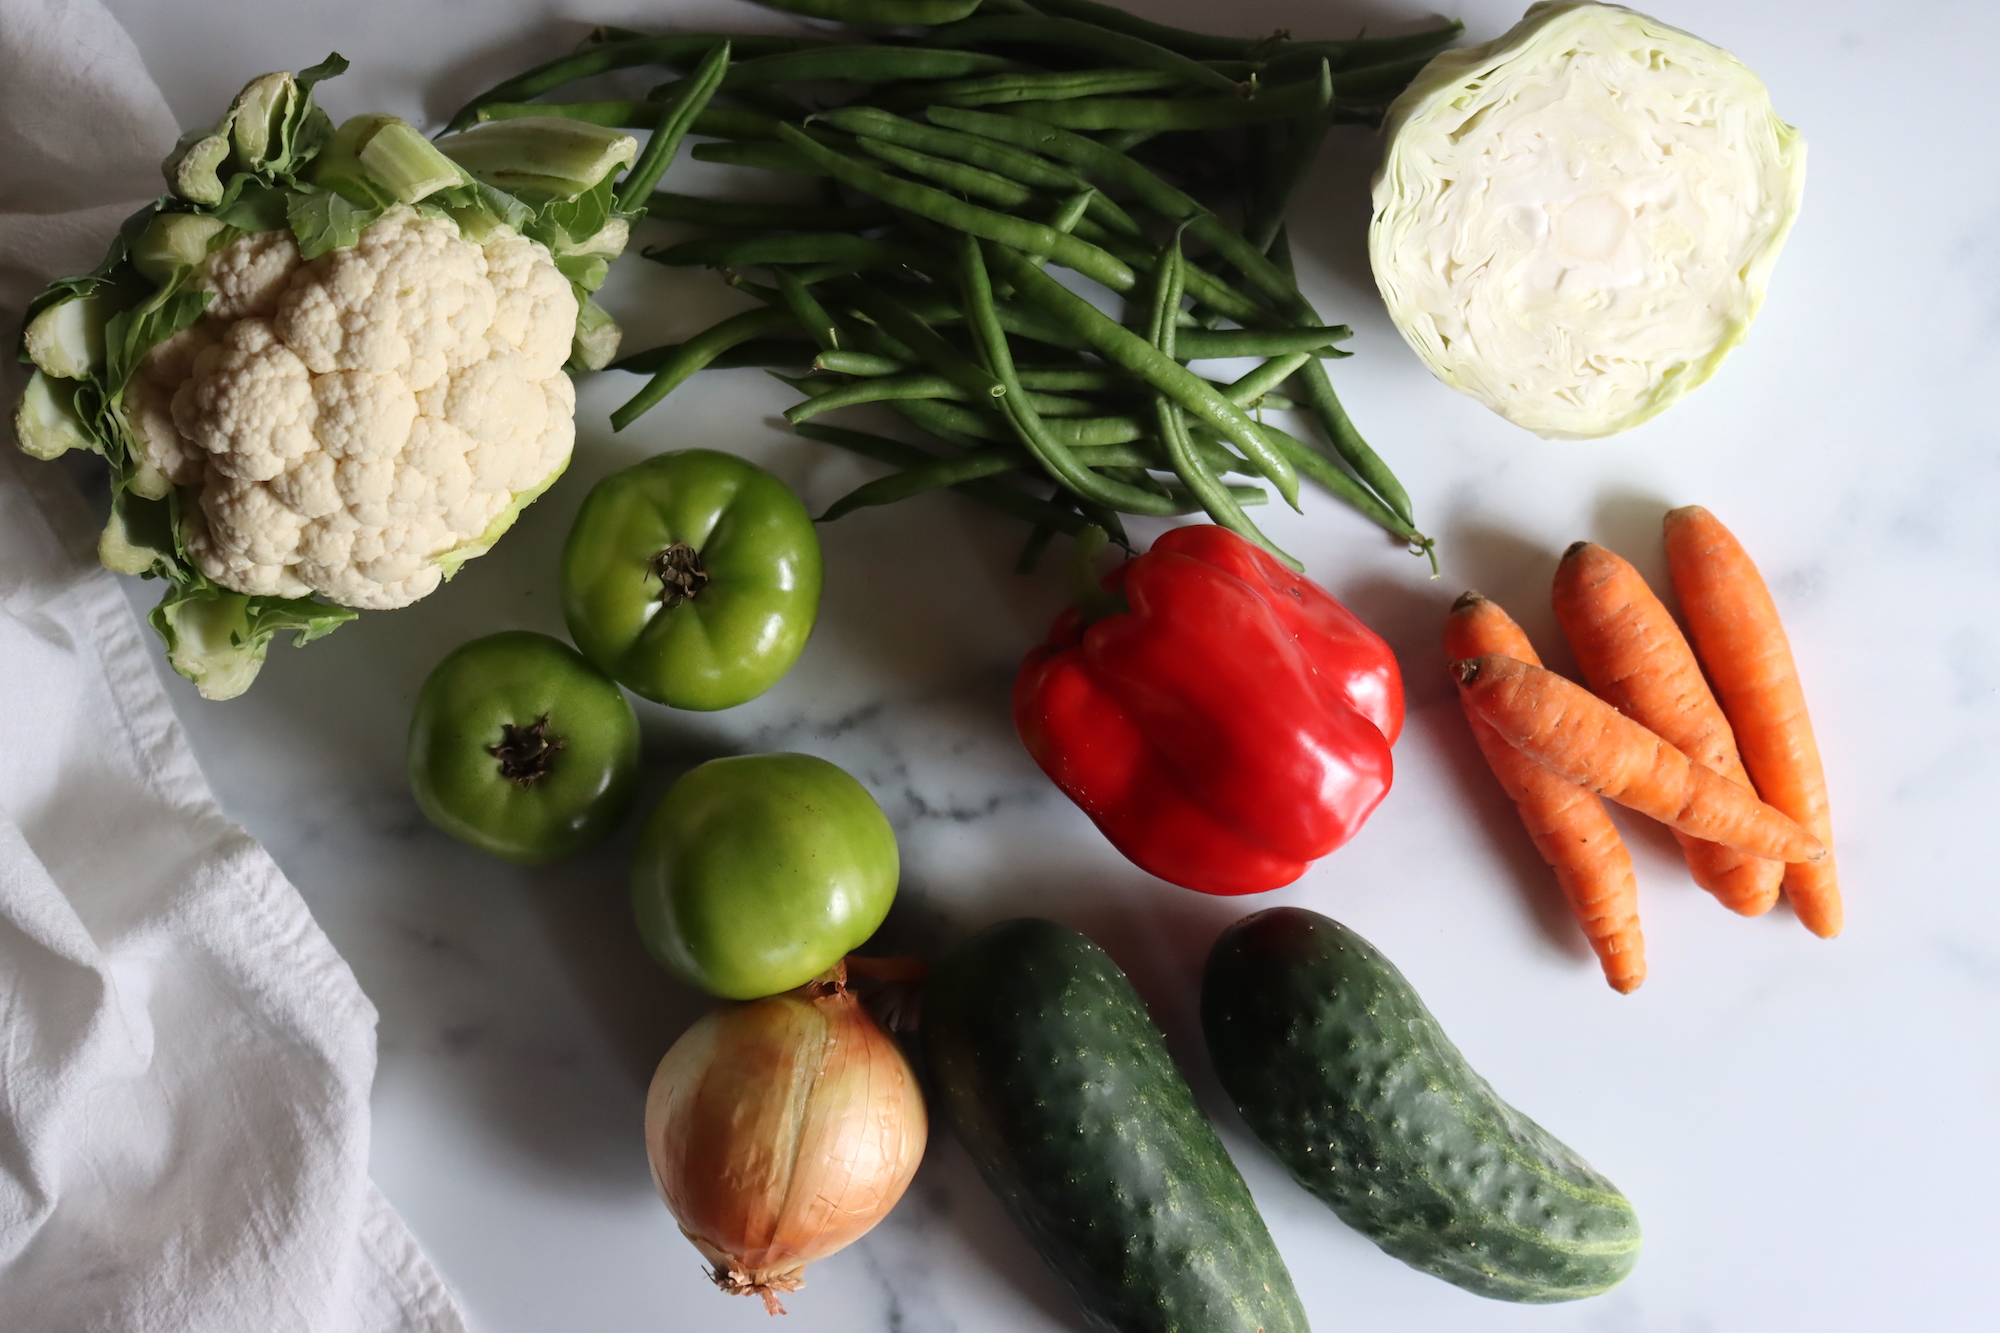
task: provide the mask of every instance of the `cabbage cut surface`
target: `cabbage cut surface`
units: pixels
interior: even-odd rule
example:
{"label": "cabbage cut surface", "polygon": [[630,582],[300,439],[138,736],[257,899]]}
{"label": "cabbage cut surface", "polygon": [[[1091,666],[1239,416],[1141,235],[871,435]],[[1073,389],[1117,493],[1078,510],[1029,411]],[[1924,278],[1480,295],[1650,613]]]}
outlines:
{"label": "cabbage cut surface", "polygon": [[1775,114],[1762,81],[1729,53],[1629,9],[1597,3],[1541,3],[1496,41],[1439,55],[1394,103],[1385,122],[1389,148],[1375,185],[1370,261],[1398,329],[1443,381],[1546,438],[1591,438],[1624,431],[1652,417],[1708,378],[1747,332],[1800,202],[1806,161],[1803,137]]}

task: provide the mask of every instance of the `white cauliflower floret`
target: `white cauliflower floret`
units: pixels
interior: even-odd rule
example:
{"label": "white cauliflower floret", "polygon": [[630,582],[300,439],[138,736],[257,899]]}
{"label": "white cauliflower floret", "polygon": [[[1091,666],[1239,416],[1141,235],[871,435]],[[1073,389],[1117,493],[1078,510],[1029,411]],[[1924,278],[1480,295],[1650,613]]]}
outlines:
{"label": "white cauliflower floret", "polygon": [[217,321],[233,321],[249,316],[270,316],[276,311],[279,300],[301,259],[290,230],[282,229],[248,235],[210,255],[198,280],[198,287],[216,294],[205,312]]}
{"label": "white cauliflower floret", "polygon": [[290,463],[318,446],[314,431],[318,413],[310,374],[304,362],[275,336],[269,321],[252,317],[230,325],[222,343],[198,355],[192,376],[175,392],[173,417],[180,432],[205,451],[214,470],[233,478],[263,482],[277,476]]}
{"label": "white cauliflower floret", "polygon": [[317,375],[345,368],[403,375],[413,391],[425,389],[452,369],[481,357],[498,302],[481,249],[461,239],[452,221],[399,207],[365,230],[355,246],[314,260],[312,279],[294,283],[284,294],[276,319],[280,334]]}
{"label": "white cauliflower floret", "polygon": [[574,388],[562,370],[577,319],[577,299],[543,246],[506,230],[475,246],[447,219],[399,206],[367,228],[354,247],[302,263],[289,232],[240,236],[211,255],[198,282],[215,294],[201,323],[152,349],[125,393],[124,406],[143,468],[200,493],[187,509],[188,553],[208,577],[239,593],[293,597],[316,593],[359,609],[391,609],[421,598],[439,585],[443,558],[463,559],[523,494],[543,485],[565,466],[574,440]]}
{"label": "white cauliflower floret", "polygon": [[142,493],[151,493],[156,487],[150,479],[158,478],[157,489],[162,496],[166,486],[196,486],[203,479],[205,453],[181,435],[171,416],[176,387],[188,378],[198,354],[216,344],[215,334],[199,323],[155,345],[141,361],[122,398],[125,419],[136,438],[143,466],[140,471]]}
{"label": "white cauliflower floret", "polygon": [[542,246],[510,231],[502,231],[489,238],[483,248],[498,303],[491,331],[521,351],[533,379],[547,379],[569,358],[573,337],[574,313],[565,322],[561,312],[577,308],[573,290],[559,271],[554,268]]}

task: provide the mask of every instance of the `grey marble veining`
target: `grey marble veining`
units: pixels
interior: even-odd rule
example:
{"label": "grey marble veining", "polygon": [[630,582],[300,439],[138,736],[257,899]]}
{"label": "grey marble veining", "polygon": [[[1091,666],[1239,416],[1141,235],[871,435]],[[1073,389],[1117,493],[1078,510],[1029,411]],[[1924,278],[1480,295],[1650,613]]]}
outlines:
{"label": "grey marble veining", "polygon": [[[1026,759],[1006,717],[1013,666],[1063,602],[1059,561],[1026,580],[1009,573],[1020,531],[949,496],[852,516],[824,529],[829,591],[801,665],[765,699],[715,716],[644,707],[648,806],[685,767],[721,753],[795,748],[846,766],[880,798],[902,840],[905,879],[884,940],[927,956],[991,919],[1036,912],[1085,928],[1127,966],[1237,1157],[1320,1329],[1584,1330],[1605,1333],[1991,1328],[1991,1201],[2000,1182],[1991,1111],[2000,1088],[2000,897],[1983,843],[1999,791],[2000,641],[1989,607],[2000,560],[2000,246],[1984,91],[2000,23],[1986,7],[1686,1],[1653,9],[1743,55],[1812,143],[1807,205],[1754,334],[1712,384],[1637,433],[1598,443],[1538,443],[1433,382],[1386,324],[1365,270],[1369,136],[1336,131],[1298,208],[1302,270],[1322,309],[1358,331],[1335,375],[1353,414],[1403,476],[1446,561],[1441,581],[1322,495],[1270,528],[1398,649],[1411,705],[1394,792],[1358,838],[1292,888],[1249,901],[1205,898],[1154,882],[1121,860]],[[501,546],[416,609],[364,618],[304,652],[280,647],[251,695],[216,706],[169,682],[217,794],[296,881],[381,1012],[373,1171],[484,1329],[499,1333],[766,1329],[761,1307],[716,1295],[653,1192],[638,1132],[653,1063],[706,1002],[662,976],[636,942],[622,894],[635,820],[599,853],[529,871],[486,859],[431,830],[408,797],[401,764],[409,705],[427,670],[462,640],[515,625],[559,633],[554,560],[582,495],[597,478],[663,447],[728,447],[775,469],[817,509],[873,473],[774,424],[789,392],[748,370],[705,373],[622,437],[604,419],[637,382],[607,375],[582,387],[576,463]],[[1613,546],[1664,588],[1660,512],[1691,501],[1715,510],[1761,561],[1788,620],[1829,767],[1850,920],[1840,941],[1816,942],[1785,912],[1737,920],[1694,888],[1659,830],[1621,818],[1638,865],[1652,976],[1635,997],[1610,993],[1465,730],[1437,646],[1445,607],[1466,586],[1506,604],[1554,666],[1568,667],[1546,598],[1557,555],[1577,537]],[[1249,1141],[1209,1074],[1194,1021],[1194,987],[1209,940],[1241,912],[1286,901],[1340,915],[1398,962],[1478,1069],[1627,1190],[1646,1225],[1646,1255],[1624,1288],[1578,1305],[1530,1309],[1486,1302],[1406,1269],[1339,1224]],[[365,3],[333,7],[114,0],[178,111],[205,118],[251,73],[343,51],[356,70],[326,90],[334,109],[429,113],[603,21],[779,27],[785,18],[728,4]],[[942,1131],[905,1202],[866,1241],[812,1268],[788,1320],[821,1333],[1032,1333],[1082,1322]],[[685,336],[731,306],[713,277],[626,261],[615,303],[636,347]],[[1168,19],[1309,32],[1416,22],[1422,6],[1262,0],[1213,16],[1190,0],[1136,6]],[[1463,10],[1473,36],[1489,37],[1517,17],[1513,4],[1482,0]],[[675,188],[725,188],[720,171],[679,164]]]}

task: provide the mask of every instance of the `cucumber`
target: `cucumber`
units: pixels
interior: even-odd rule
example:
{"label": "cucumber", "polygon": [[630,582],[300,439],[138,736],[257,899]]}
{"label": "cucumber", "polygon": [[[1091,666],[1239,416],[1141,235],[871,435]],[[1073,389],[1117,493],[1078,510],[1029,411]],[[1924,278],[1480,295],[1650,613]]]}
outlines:
{"label": "cucumber", "polygon": [[1308,1324],[1287,1272],[1243,1180],[1201,1111],[1127,978],[1103,951],[1080,933],[1044,920],[1022,919],[1000,923],[963,944],[935,972],[925,1002],[920,1035],[940,1109],[1023,1234],[1074,1293],[1092,1327],[1126,1333],[1307,1333]]}
{"label": "cucumber", "polygon": [[1637,1262],[1641,1229],[1628,1199],[1573,1151],[1499,1098],[1453,1046],[1402,974],[1366,940],[1327,917],[1300,908],[1272,908],[1235,922],[1216,943],[1206,965],[1201,1000],[1203,1029],[1218,1076],[1251,1129],[1302,1185],[1384,1250],[1412,1266],[1483,1296],[1531,1304],[1564,1301],[1599,1294],[1620,1282]]}

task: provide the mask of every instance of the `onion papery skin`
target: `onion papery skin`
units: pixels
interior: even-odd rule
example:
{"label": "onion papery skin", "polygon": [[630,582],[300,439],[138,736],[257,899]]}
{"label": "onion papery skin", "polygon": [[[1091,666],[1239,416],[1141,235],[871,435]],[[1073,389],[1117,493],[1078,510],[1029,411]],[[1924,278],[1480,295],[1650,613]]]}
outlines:
{"label": "onion papery skin", "polygon": [[718,1287],[733,1294],[760,1295],[771,1313],[783,1313],[777,1295],[803,1286],[803,1267],[856,1241],[892,1209],[914,1176],[927,1140],[927,1118],[919,1084],[903,1053],[840,980],[822,980],[783,994],[718,1008],[692,1026],[661,1059],[648,1094],[644,1132],[655,1179],[682,1232],[707,1259]]}
{"label": "onion papery skin", "polygon": [[1546,439],[1592,439],[1630,429],[1658,414],[1709,378],[1747,334],[1802,199],[1807,148],[1799,132],[1776,115],[1763,82],[1729,52],[1622,6],[1562,0],[1535,4],[1514,28],[1493,41],[1436,56],[1391,106],[1383,123],[1389,146],[1374,185],[1370,264],[1391,317],[1404,338],[1442,381]]}

